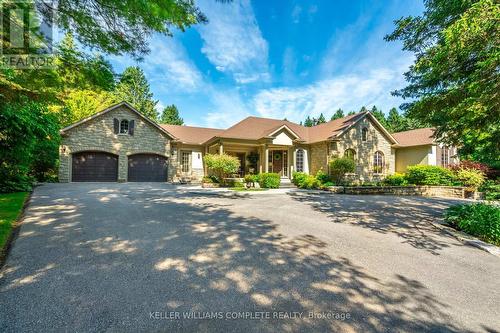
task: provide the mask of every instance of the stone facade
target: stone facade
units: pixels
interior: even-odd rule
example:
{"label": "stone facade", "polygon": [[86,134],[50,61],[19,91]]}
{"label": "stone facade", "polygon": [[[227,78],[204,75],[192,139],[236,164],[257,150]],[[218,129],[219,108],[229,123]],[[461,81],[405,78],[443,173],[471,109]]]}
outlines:
{"label": "stone facade", "polygon": [[[171,163],[176,160],[176,155],[171,156],[171,138],[166,134],[145,120],[135,112],[131,110],[124,104],[114,109],[79,125],[69,129],[63,134],[62,141],[60,148],[60,157],[59,182],[67,182],[71,181],[71,170],[72,154],[84,151],[99,151],[106,152],[118,155],[118,181],[122,182],[127,181],[128,163],[128,156],[140,153],[148,153],[160,155],[166,157],[169,162],[168,172],[169,172],[168,178],[171,179],[176,172],[176,163]],[[134,120],[135,124],[135,128],[134,135],[124,134],[115,134],[113,122],[115,118],[121,120],[121,119]]]}
{"label": "stone facade", "polygon": [[320,169],[327,173],[328,171],[328,162],[329,148],[327,142],[323,142],[319,143],[313,144],[310,147],[310,173],[315,175]]}
{"label": "stone facade", "polygon": [[[355,151],[356,171],[357,178],[361,181],[375,181],[385,177],[388,174],[395,173],[395,151],[390,140],[383,133],[367,116],[357,123],[339,138],[339,140],[331,145],[330,149],[329,158],[337,156],[342,157],[346,149],[352,149]],[[382,152],[384,156],[384,167],[382,173],[374,173],[373,169],[374,161],[374,155],[376,151]],[[362,131],[364,127],[368,130],[366,142],[362,140]]]}

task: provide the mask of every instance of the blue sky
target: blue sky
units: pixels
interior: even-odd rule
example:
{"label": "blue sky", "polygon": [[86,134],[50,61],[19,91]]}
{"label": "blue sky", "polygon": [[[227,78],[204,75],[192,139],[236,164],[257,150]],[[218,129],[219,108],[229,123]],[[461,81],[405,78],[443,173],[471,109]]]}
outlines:
{"label": "blue sky", "polygon": [[159,108],[172,103],[177,105],[187,125],[225,128],[249,115],[301,121],[308,115],[316,118],[321,112],[328,118],[339,108],[358,111],[363,105],[370,107],[374,105],[387,112],[390,108],[401,104],[401,99],[391,96],[391,91],[404,85],[403,73],[413,61],[413,56],[402,51],[399,43],[386,43],[382,37],[393,30],[393,20],[403,16],[420,14],[424,7],[419,0],[369,1],[356,0],[294,1],[261,1],[235,0],[231,3],[220,3],[213,0],[204,0],[196,2],[209,19],[209,23],[193,27],[184,32],[175,32],[173,37],[153,36],[150,43],[151,53],[138,64],[129,56],[109,57],[116,71],[121,72],[126,66],[138,65],[145,71],[155,97],[160,101]]}

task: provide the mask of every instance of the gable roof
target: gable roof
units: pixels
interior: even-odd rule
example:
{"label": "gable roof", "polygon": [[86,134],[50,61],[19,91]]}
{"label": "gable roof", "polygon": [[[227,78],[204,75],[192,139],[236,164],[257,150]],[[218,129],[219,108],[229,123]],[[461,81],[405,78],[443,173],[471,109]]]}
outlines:
{"label": "gable roof", "polygon": [[60,130],[60,133],[63,134],[69,130],[70,130],[100,116],[118,108],[123,106],[127,108],[148,123],[160,131],[168,136],[173,139],[178,139],[165,129],[160,126],[155,122],[143,115],[138,111],[134,107],[128,103],[123,101],[109,107],[104,110],[97,113],[89,117],[85,118],[66,127]]}
{"label": "gable roof", "polygon": [[223,129],[208,128],[188,126],[180,125],[160,124],[160,126],[170,133],[172,133],[177,139],[183,143],[188,144],[193,144],[198,145],[202,144],[213,137],[218,135],[224,131]]}
{"label": "gable roof", "polygon": [[398,146],[402,147],[406,147],[424,145],[430,145],[436,143],[434,136],[435,130],[434,128],[422,128],[418,129],[400,132],[394,133],[392,134],[398,142]]}

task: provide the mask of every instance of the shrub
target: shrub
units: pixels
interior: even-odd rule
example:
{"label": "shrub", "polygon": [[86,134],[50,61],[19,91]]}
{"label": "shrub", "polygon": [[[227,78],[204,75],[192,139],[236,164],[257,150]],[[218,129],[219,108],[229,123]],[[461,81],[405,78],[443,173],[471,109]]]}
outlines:
{"label": "shrub", "polygon": [[409,184],[422,185],[454,185],[455,177],[452,171],[439,166],[419,165],[414,165],[407,168],[406,178]]}
{"label": "shrub", "polygon": [[492,243],[500,245],[500,207],[494,205],[482,203],[476,203],[474,204],[462,204],[453,206],[447,209],[445,213],[445,219],[447,223],[458,229]]}
{"label": "shrub", "polygon": [[344,180],[345,174],[354,172],[356,166],[355,161],[350,158],[345,157],[341,158],[335,158],[329,163],[332,179],[336,184],[340,184]]}
{"label": "shrub", "polygon": [[217,178],[214,176],[205,176],[202,178],[202,182],[205,183],[217,183],[219,182]]}
{"label": "shrub", "polygon": [[458,171],[462,169],[473,170],[478,170],[482,172],[483,174],[487,174],[490,170],[490,168],[485,164],[478,162],[468,160],[464,160],[457,163],[459,164],[454,164],[450,166],[450,169],[454,171]]}
{"label": "shrub", "polygon": [[301,184],[308,175],[306,173],[302,172],[294,172],[292,181],[295,185],[300,187],[299,184]]}
{"label": "shrub", "polygon": [[246,183],[258,183],[260,178],[258,174],[248,174],[244,176],[244,179]]}
{"label": "shrub", "polygon": [[321,169],[317,171],[316,175],[316,179],[322,184],[330,181],[330,177]]}
{"label": "shrub", "polygon": [[220,155],[218,154],[206,154],[204,157],[204,161],[209,172],[211,172],[211,176],[215,176],[219,182],[230,175],[236,173],[240,166],[240,162],[238,158],[225,154]]}
{"label": "shrub", "polygon": [[405,186],[409,183],[408,182],[405,175],[406,174],[397,173],[390,175],[388,175],[383,181],[383,182],[385,185],[394,186]]}
{"label": "shrub", "polygon": [[324,183],[321,185],[324,187],[331,187],[336,185],[332,182],[329,181]]}
{"label": "shrub", "polygon": [[280,186],[280,175],[276,173],[262,173],[259,178],[259,182],[261,187],[264,188],[279,188]]}
{"label": "shrub", "polygon": [[460,169],[456,171],[456,178],[465,186],[466,186],[469,191],[475,191],[485,182],[485,177],[482,171],[477,169]]}
{"label": "shrub", "polygon": [[479,191],[484,192],[485,199],[488,200],[500,200],[500,183],[498,181],[486,180],[479,189]]}
{"label": "shrub", "polygon": [[318,188],[321,186],[321,183],[315,176],[311,175],[307,175],[298,186],[301,188],[307,189],[311,189]]}

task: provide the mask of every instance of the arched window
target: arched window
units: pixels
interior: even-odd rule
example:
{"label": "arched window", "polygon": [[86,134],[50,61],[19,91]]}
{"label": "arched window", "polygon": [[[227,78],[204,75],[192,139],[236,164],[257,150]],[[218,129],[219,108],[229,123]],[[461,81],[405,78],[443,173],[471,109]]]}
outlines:
{"label": "arched window", "polygon": [[368,130],[365,126],[362,130],[362,141],[367,141],[368,131]]}
{"label": "arched window", "polygon": [[376,173],[383,173],[384,165],[384,155],[382,152],[378,151],[376,151],[374,155],[373,172]]}
{"label": "arched window", "polygon": [[298,149],[296,152],[296,171],[299,172],[304,172],[304,150],[302,149]]}
{"label": "arched window", "polygon": [[354,149],[348,148],[350,149],[346,149],[344,153],[344,157],[354,160],[355,160],[355,157],[356,153]]}
{"label": "arched window", "polygon": [[129,121],[125,119],[122,119],[120,123],[120,134],[127,134],[129,129]]}

